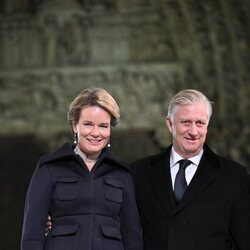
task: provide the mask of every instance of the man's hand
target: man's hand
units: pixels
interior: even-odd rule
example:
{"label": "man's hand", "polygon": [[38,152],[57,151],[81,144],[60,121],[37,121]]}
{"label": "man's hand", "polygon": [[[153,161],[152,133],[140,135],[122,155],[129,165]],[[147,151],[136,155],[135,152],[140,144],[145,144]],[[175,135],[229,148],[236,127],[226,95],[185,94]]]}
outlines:
{"label": "man's hand", "polygon": [[46,237],[49,233],[52,227],[51,217],[48,215],[46,225],[45,231],[45,235]]}

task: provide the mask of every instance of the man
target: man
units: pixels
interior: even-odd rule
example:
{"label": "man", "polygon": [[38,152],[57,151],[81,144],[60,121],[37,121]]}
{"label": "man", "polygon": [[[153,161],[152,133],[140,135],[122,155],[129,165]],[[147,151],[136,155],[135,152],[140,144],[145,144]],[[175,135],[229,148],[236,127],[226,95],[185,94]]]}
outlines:
{"label": "man", "polygon": [[[250,200],[248,176],[246,169],[234,161],[228,160],[214,153],[205,143],[208,125],[212,112],[211,102],[201,92],[191,89],[187,89],[176,94],[170,102],[166,122],[168,129],[172,135],[173,143],[163,152],[157,155],[150,156],[138,161],[132,165],[137,200],[141,218],[144,250],[228,250],[232,249],[245,250],[250,250]],[[182,172],[179,168],[181,158],[190,160]]]}

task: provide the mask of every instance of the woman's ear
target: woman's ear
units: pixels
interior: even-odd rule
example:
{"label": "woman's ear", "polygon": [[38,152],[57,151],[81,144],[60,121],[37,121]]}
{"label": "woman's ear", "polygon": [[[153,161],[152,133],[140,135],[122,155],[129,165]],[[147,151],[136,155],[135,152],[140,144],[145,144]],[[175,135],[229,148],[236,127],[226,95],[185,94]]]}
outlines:
{"label": "woman's ear", "polygon": [[73,125],[72,127],[72,131],[75,135],[77,133],[77,129],[76,125]]}

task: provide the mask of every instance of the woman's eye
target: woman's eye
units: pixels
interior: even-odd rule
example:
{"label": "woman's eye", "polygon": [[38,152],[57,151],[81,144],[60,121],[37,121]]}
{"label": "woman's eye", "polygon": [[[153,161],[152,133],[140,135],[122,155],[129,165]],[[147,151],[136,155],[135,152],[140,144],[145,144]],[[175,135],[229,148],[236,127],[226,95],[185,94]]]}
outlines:
{"label": "woman's eye", "polygon": [[100,127],[103,128],[108,128],[108,125],[104,124],[101,124]]}
{"label": "woman's eye", "polygon": [[93,125],[89,123],[85,123],[82,125],[87,126],[91,126]]}

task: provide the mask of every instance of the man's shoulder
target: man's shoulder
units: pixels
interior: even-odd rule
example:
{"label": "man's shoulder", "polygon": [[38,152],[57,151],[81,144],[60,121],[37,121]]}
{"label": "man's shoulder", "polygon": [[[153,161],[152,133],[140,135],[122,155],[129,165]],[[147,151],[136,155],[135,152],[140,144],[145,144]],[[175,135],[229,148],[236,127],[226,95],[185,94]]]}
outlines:
{"label": "man's shoulder", "polygon": [[158,154],[149,155],[139,159],[135,161],[130,165],[134,166],[149,165],[151,164],[149,163],[151,163],[158,159],[161,154],[162,153],[158,153]]}
{"label": "man's shoulder", "polygon": [[238,173],[239,174],[245,174],[247,170],[247,168],[240,163],[234,160],[216,153],[212,150],[206,145],[205,148],[205,158],[207,158],[213,166],[227,172],[230,172],[235,175]]}
{"label": "man's shoulder", "polygon": [[137,160],[131,164],[131,168],[133,176],[135,179],[140,178],[138,179],[144,178],[141,176],[145,176],[147,172],[148,173],[154,164],[155,160],[156,161],[160,154],[156,154],[152,155],[146,156]]}
{"label": "man's shoulder", "polygon": [[143,171],[147,169],[155,166],[163,159],[169,158],[168,157],[169,153],[169,149],[168,149],[161,152],[151,155],[146,156],[135,161],[131,164],[131,167],[134,172],[135,168],[136,170],[141,171],[139,170]]}
{"label": "man's shoulder", "polygon": [[235,160],[229,158],[223,157],[225,156],[218,155],[218,158],[221,165],[222,166],[230,171],[232,171],[234,173],[242,173],[246,174],[245,173],[247,170],[247,168],[240,163],[235,161]]}

